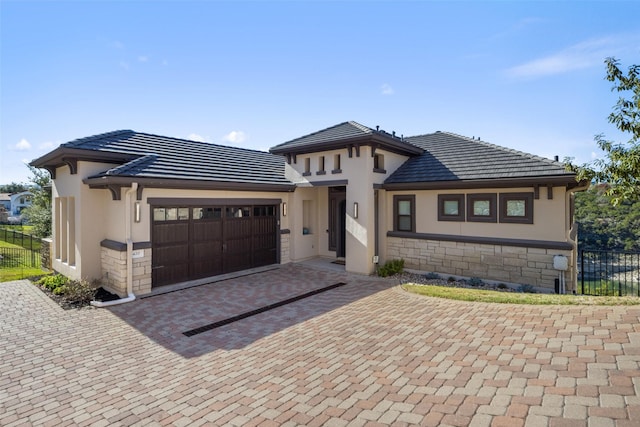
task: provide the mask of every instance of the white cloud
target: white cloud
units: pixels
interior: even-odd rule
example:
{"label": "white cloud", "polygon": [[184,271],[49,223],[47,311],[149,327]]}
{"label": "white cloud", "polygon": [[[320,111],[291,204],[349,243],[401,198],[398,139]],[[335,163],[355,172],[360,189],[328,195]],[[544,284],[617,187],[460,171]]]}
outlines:
{"label": "white cloud", "polygon": [[23,138],[13,147],[13,150],[18,151],[28,151],[31,149],[31,145],[27,140]]}
{"label": "white cloud", "polygon": [[246,134],[242,131],[232,131],[223,137],[223,141],[232,143],[237,144],[244,142],[247,138]]}
{"label": "white cloud", "polygon": [[191,133],[187,138],[187,139],[200,142],[206,142],[205,138],[200,135],[195,133]]}
{"label": "white cloud", "polygon": [[168,60],[164,59],[163,58],[162,64],[163,66],[167,66],[168,64]]}
{"label": "white cloud", "polygon": [[126,70],[129,70],[129,64],[125,61],[120,61],[120,64],[119,62],[120,67]]}
{"label": "white cloud", "polygon": [[141,62],[148,62],[149,58],[149,57],[145,55],[140,55],[142,56],[138,56],[138,61]]}
{"label": "white cloud", "polygon": [[627,52],[634,52],[640,42],[640,33],[638,34],[623,34],[587,40],[544,57],[533,60],[506,70],[506,74],[512,77],[523,78],[533,78],[566,73],[572,71],[598,66],[603,66],[604,58],[618,56]]}
{"label": "white cloud", "polygon": [[395,94],[395,92],[394,90],[389,84],[385,83],[381,85],[381,94],[384,95],[391,95]]}
{"label": "white cloud", "polygon": [[124,48],[124,44],[122,42],[115,40],[117,41],[112,41],[108,43],[108,46],[115,49],[122,49]]}

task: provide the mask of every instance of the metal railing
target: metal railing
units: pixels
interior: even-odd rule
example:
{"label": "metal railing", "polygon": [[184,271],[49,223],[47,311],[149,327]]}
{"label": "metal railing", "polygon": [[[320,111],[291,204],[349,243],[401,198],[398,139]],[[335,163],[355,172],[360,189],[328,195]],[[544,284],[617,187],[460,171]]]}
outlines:
{"label": "metal railing", "polygon": [[593,251],[582,250],[579,254],[578,265],[580,269],[578,279],[580,292],[585,295],[618,296],[640,296],[640,252]]}
{"label": "metal railing", "polygon": [[39,251],[42,243],[40,238],[35,236],[11,229],[4,228],[0,228],[0,240],[4,241],[11,244],[17,245],[29,250],[35,251]]}
{"label": "metal railing", "polygon": [[39,268],[41,265],[41,258],[39,250],[32,250],[21,248],[10,248],[0,247],[0,268],[11,268],[18,267]]}

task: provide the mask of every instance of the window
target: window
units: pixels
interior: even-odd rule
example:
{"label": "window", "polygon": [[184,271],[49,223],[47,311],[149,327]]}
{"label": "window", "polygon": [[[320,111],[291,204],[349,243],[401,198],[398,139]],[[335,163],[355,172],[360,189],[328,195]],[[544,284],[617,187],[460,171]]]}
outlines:
{"label": "window", "polygon": [[399,195],[394,197],[394,231],[400,231],[415,232],[415,195]]}
{"label": "window", "polygon": [[193,220],[208,219],[218,219],[222,218],[222,207],[197,207],[192,210]]}
{"label": "window", "polygon": [[465,215],[464,194],[443,194],[438,196],[438,221],[465,221]]}
{"label": "window", "polygon": [[500,223],[512,223],[533,224],[533,193],[500,193]]}
{"label": "window", "polygon": [[496,194],[467,194],[467,220],[473,222],[497,222],[496,203]]}
{"label": "window", "polygon": [[386,173],[386,171],[384,168],[384,156],[380,154],[375,154],[373,160],[374,160],[374,164],[373,171],[379,173]]}
{"label": "window", "polygon": [[225,216],[227,218],[245,218],[250,216],[250,208],[248,207],[226,207],[226,211]]}
{"label": "window", "polygon": [[332,170],[332,174],[342,173],[341,166],[341,155],[339,154],[335,154],[334,157],[334,169]]}
{"label": "window", "polygon": [[153,209],[153,217],[154,221],[164,221],[185,220],[189,220],[189,208],[163,207],[157,207]]}
{"label": "window", "polygon": [[322,175],[326,174],[325,167],[325,157],[323,156],[319,156],[318,161],[318,170],[316,173],[316,175]]}
{"label": "window", "polygon": [[307,176],[311,175],[311,173],[310,158],[308,157],[304,159],[304,171],[303,176]]}

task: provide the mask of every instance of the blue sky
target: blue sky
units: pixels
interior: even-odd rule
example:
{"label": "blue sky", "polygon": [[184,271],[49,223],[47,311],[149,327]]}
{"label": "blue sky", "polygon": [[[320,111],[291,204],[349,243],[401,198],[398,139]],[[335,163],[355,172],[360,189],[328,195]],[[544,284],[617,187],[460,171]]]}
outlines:
{"label": "blue sky", "polygon": [[605,78],[604,58],[615,55],[625,69],[640,62],[640,2],[506,2],[327,2],[101,1],[97,2],[5,1],[0,2],[0,183],[27,182],[31,172],[23,164],[72,139],[122,129],[264,150],[277,144],[349,120],[410,136],[440,130],[453,132],[546,157],[572,156],[581,164],[599,155],[592,137],[599,132],[621,142],[625,140],[606,119],[618,97]]}

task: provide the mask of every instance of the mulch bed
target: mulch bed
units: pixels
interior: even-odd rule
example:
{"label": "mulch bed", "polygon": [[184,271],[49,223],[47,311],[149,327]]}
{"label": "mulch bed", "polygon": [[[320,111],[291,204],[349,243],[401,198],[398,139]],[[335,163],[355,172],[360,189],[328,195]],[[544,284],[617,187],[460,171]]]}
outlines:
{"label": "mulch bed", "polygon": [[503,292],[518,292],[518,289],[515,289],[505,284],[499,284],[487,283],[483,281],[480,284],[473,281],[461,279],[455,279],[429,278],[428,275],[404,272],[394,276],[401,284],[432,285],[437,286],[474,289],[498,291]]}
{"label": "mulch bed", "polygon": [[[55,302],[64,310],[90,308],[94,308],[90,305],[90,301],[78,301],[70,300],[63,295],[56,295],[48,289],[35,283],[33,280],[32,283],[51,299]],[[105,289],[101,287],[97,289],[93,300],[98,301],[110,301],[119,299],[120,297],[105,290]]]}

